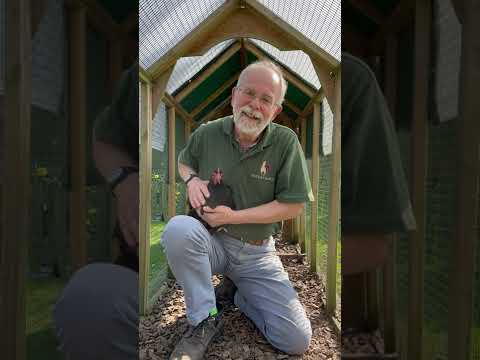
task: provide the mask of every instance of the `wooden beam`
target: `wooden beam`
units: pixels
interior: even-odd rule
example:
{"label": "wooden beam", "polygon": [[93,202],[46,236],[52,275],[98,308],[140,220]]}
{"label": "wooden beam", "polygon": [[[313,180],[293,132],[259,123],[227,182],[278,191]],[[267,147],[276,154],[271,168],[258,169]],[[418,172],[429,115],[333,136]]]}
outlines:
{"label": "wooden beam", "polygon": [[293,103],[287,99],[285,99],[283,104],[288,107],[294,112],[298,115],[296,116],[301,116],[303,112],[303,110],[301,109]]}
{"label": "wooden beam", "polygon": [[238,42],[234,43],[223,53],[206,69],[195,78],[184,88],[175,95],[175,101],[180,102],[186,97],[197,87],[210,76],[239,50],[241,46]]}
{"label": "wooden beam", "polygon": [[[307,84],[299,78],[299,75],[293,73],[288,69],[284,66],[278,62],[278,65],[282,68],[283,74],[288,83],[290,83],[296,87],[305,94],[310,97],[314,96],[317,90],[312,86]],[[263,60],[264,59],[272,59],[266,52],[259,48],[252,42],[248,40],[245,40],[245,48],[252,53],[259,59]]]}
{"label": "wooden beam", "polygon": [[138,32],[139,19],[139,15],[138,11],[133,11],[135,12],[130,13],[127,17],[120,25],[121,29],[124,34],[129,35],[130,33],[135,31]]}
{"label": "wooden beam", "polygon": [[140,67],[139,68],[139,75],[140,81],[142,81],[146,83],[150,83],[153,81],[150,78],[150,76],[145,70]]}
{"label": "wooden beam", "polygon": [[171,219],[176,213],[176,158],[175,135],[176,131],[175,112],[175,107],[169,107],[168,112],[168,167],[169,171],[168,175],[168,219]]}
{"label": "wooden beam", "polygon": [[203,123],[206,123],[216,118],[220,112],[222,112],[225,107],[230,106],[231,100],[231,95],[223,101],[213,109],[199,121],[197,126]]}
{"label": "wooden beam", "polygon": [[154,117],[158,110],[161,101],[164,100],[165,90],[172,73],[174,69],[175,64],[170,68],[166,70],[162,75],[153,82],[152,89],[152,113]]}
{"label": "wooden beam", "polygon": [[201,55],[216,44],[228,39],[245,37],[257,38],[270,43],[280,49],[287,50],[302,50],[310,56],[313,63],[317,65],[317,70],[326,73],[325,78],[331,71],[336,71],[339,66],[338,61],[298,31],[255,0],[245,0],[246,7],[240,8],[237,0],[230,0],[223,5],[196,28],[192,31],[192,35],[186,38],[169,51],[151,67],[150,73],[156,78],[177,59],[183,56]]}
{"label": "wooden beam", "polygon": [[412,152],[412,175],[413,182],[412,191],[412,203],[417,225],[416,231],[409,234],[409,289],[408,322],[409,326],[408,337],[408,350],[407,359],[422,359],[423,324],[424,306],[424,266],[425,244],[426,214],[426,192],[425,188],[427,172],[428,106],[428,89],[430,69],[430,47],[431,1],[427,0],[416,1],[415,12],[415,22],[414,69],[415,79],[413,91],[413,101]]}
{"label": "wooden beam", "polygon": [[86,8],[81,6],[72,6],[69,12],[69,31],[70,37],[69,41],[70,77],[70,142],[71,160],[70,177],[71,181],[70,198],[70,242],[72,265],[74,272],[87,263],[87,253],[86,210],[87,206],[86,197],[86,149],[87,143],[86,139],[87,117],[86,110],[87,106],[86,71],[86,35],[87,31]]}
{"label": "wooden beam", "polygon": [[332,71],[328,73],[317,63],[312,61],[313,65],[318,77],[321,84],[321,87],[332,111],[332,114],[336,112],[335,106],[336,102],[335,97],[335,79],[336,73],[339,69]]}
{"label": "wooden beam", "polygon": [[110,15],[103,6],[101,6],[97,0],[66,0],[66,5],[73,8],[77,7],[81,7],[86,8],[87,14],[87,20],[89,24],[97,30],[101,32],[110,40],[118,37],[122,32],[120,25],[115,22]]}
{"label": "wooden beam", "polygon": [[0,322],[5,330],[0,338],[0,345],[4,359],[21,360],[26,359],[26,298],[25,289],[30,225],[31,189],[30,183],[31,175],[30,141],[31,123],[31,24],[30,1],[26,0],[5,1],[5,38],[6,42],[5,63],[5,97],[0,96],[1,123],[0,140],[3,164],[2,178],[0,182],[1,218],[0,259]]}
{"label": "wooden beam", "polygon": [[140,158],[139,197],[140,201],[139,216],[139,279],[140,285],[139,289],[140,309],[140,314],[143,315],[148,311],[149,303],[149,291],[150,259],[150,233],[151,211],[151,193],[152,161],[152,134],[153,116],[151,103],[152,99],[152,89],[150,84],[146,83],[141,83],[140,87],[142,103],[140,122]]}
{"label": "wooden beam", "polygon": [[245,46],[245,39],[243,38],[241,38],[240,43],[241,46],[240,51],[240,60],[241,72],[247,65],[247,54]]}
{"label": "wooden beam", "polygon": [[[193,125],[191,121],[184,121],[184,127],[185,125],[184,132],[185,142],[186,144],[192,132],[192,125]],[[188,191],[186,193],[185,210],[185,214],[187,214],[189,210],[189,206]]]}
{"label": "wooden beam", "polygon": [[361,0],[350,0],[349,3],[356,9],[372,21],[377,24],[381,24],[385,21],[385,16],[373,5],[369,2]]}
{"label": "wooden beam", "polygon": [[[200,39],[207,37],[211,33],[219,30],[219,26],[224,20],[228,20],[230,16],[236,9],[238,5],[236,0],[227,1],[211,14],[209,17],[190,32],[191,36],[188,36],[165,54],[149,68],[149,72],[155,80],[156,78],[175,63],[179,58],[192,55],[190,51],[192,48],[196,46]],[[202,55],[204,51],[203,51],[196,55]]]}
{"label": "wooden beam", "polygon": [[337,246],[339,238],[339,226],[340,206],[341,158],[341,72],[338,72],[335,81],[335,107],[337,110],[334,115],[332,146],[332,167],[330,177],[329,215],[328,230],[327,270],[327,297],[326,306],[328,314],[334,316],[337,303],[336,299],[337,291]]}
{"label": "wooden beam", "polygon": [[[299,242],[302,254],[306,252],[305,246],[306,242],[305,240],[306,232],[306,206],[304,206],[304,210],[300,216],[300,227]],[[307,133],[306,131],[307,123],[305,118],[299,118],[298,121],[300,125],[300,141],[302,149],[304,154],[306,154],[306,139]]]}
{"label": "wooden beam", "polygon": [[313,129],[312,160],[312,191],[314,195],[314,200],[311,204],[311,223],[310,246],[310,270],[313,272],[317,272],[317,253],[318,231],[317,216],[318,218],[318,180],[320,175],[319,160],[319,144],[321,116],[321,110],[320,103],[314,103]]}
{"label": "wooden beam", "polygon": [[413,0],[401,0],[393,11],[385,20],[380,26],[375,36],[372,41],[370,48],[370,55],[376,55],[382,53],[384,49],[384,45],[386,40],[390,35],[398,32],[407,25],[409,24],[413,17],[414,6],[416,2]]}
{"label": "wooden beam", "polygon": [[462,47],[459,94],[459,116],[456,120],[458,150],[456,151],[457,159],[456,173],[457,177],[456,187],[455,236],[451,243],[453,260],[450,273],[448,319],[448,348],[449,360],[475,357],[473,349],[476,344],[472,338],[474,301],[478,292],[474,287],[476,260],[475,254],[477,250],[479,223],[480,145],[479,136],[480,132],[479,119],[480,113],[478,103],[478,83],[480,76],[478,65],[480,61],[480,40],[478,36],[480,29],[480,24],[478,20],[480,15],[480,3],[475,0],[464,0],[463,9]]}
{"label": "wooden beam", "polygon": [[322,102],[324,97],[323,89],[321,87],[313,96],[309,101],[302,111],[300,116],[304,118],[306,117],[312,112],[314,103],[317,102]]}
{"label": "wooden beam", "polygon": [[123,48],[122,43],[118,38],[113,40],[109,41],[108,48],[108,64],[109,62],[108,70],[108,84],[107,88],[110,95],[113,97],[113,95],[115,84],[117,84],[121,76],[123,68]]}
{"label": "wooden beam", "polygon": [[240,72],[238,72],[228,80],[220,87],[214,92],[211,94],[195,108],[191,111],[191,117],[194,118],[200,113],[214,100],[219,96],[226,90],[232,86],[238,79]]}
{"label": "wooden beam", "polygon": [[[386,353],[394,353],[397,349],[397,334],[396,303],[397,299],[396,280],[396,242],[398,238],[397,234],[392,234],[388,241],[387,256],[387,260],[383,270],[383,294],[384,304],[383,308],[384,322],[384,343]],[[395,121],[397,102],[397,95],[398,73],[397,68],[398,46],[398,41],[396,36],[393,35],[388,37],[386,44],[385,59],[385,90],[386,98],[393,120]]]}
{"label": "wooden beam", "polygon": [[165,103],[171,107],[175,108],[176,112],[186,121],[192,122],[192,116],[169,94],[165,92],[163,100],[164,98]]}
{"label": "wooden beam", "polygon": [[[287,50],[302,50],[309,55],[313,62],[317,63],[328,72],[336,70],[339,65],[339,62],[325,50],[316,44],[295,28],[281,18],[261,3],[255,0],[245,0],[248,9],[253,11],[254,14],[260,15],[264,24],[268,23],[270,28],[275,30],[282,34],[280,38],[274,38],[272,44],[280,49],[284,48]],[[278,42],[278,46],[274,44]]]}

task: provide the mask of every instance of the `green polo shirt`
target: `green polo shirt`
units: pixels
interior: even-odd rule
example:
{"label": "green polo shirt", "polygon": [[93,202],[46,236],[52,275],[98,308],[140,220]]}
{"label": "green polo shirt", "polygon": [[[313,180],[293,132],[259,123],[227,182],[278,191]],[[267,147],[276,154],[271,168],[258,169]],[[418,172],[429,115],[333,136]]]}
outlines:
{"label": "green polo shirt", "polygon": [[401,232],[415,229],[416,225],[410,200],[407,181],[403,167],[395,129],[385,99],[373,73],[366,64],[351,55],[342,53],[342,180],[341,200],[342,210],[342,232],[346,234],[360,232]]}
{"label": "green polo shirt", "polygon": [[[208,179],[213,171],[219,167],[223,172],[225,184],[231,187],[237,210],[255,207],[275,200],[287,203],[303,203],[307,201],[313,201],[313,195],[303,151],[295,133],[290,129],[272,122],[266,128],[260,141],[246,152],[242,152],[233,132],[233,117],[229,116],[201,126],[191,135],[186,146],[179,155],[179,161],[195,170],[202,179]],[[279,223],[271,224],[239,224],[224,226],[229,234],[244,241],[263,239],[277,232],[281,228]]]}

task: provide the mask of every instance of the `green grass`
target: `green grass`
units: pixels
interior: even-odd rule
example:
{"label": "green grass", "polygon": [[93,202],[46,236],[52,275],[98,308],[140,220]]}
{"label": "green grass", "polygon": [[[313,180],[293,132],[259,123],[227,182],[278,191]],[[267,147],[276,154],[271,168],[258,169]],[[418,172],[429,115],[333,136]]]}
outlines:
{"label": "green grass", "polygon": [[63,356],[56,350],[57,344],[56,338],[53,326],[52,313],[53,307],[61,291],[65,284],[65,281],[53,278],[45,278],[41,279],[29,279],[27,282],[26,327],[27,343],[27,359],[36,360],[50,360],[63,359]]}
{"label": "green grass", "polygon": [[160,238],[166,223],[159,221],[152,221],[150,231],[150,260],[149,283],[149,297],[152,298],[160,288],[164,282],[166,278],[167,274],[167,261],[163,251],[162,245],[160,243]]}

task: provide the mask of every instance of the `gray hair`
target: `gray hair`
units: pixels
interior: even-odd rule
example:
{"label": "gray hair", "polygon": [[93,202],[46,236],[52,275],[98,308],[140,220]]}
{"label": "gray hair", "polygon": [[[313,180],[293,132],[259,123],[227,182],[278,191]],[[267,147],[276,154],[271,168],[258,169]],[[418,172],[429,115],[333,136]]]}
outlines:
{"label": "gray hair", "polygon": [[280,98],[277,104],[280,105],[283,103],[287,89],[288,84],[283,75],[282,69],[277,65],[273,62],[269,60],[259,60],[250,64],[246,68],[242,70],[238,79],[237,84],[238,86],[240,83],[242,78],[246,72],[248,70],[255,67],[261,67],[273,70],[279,76],[281,84],[281,89]]}

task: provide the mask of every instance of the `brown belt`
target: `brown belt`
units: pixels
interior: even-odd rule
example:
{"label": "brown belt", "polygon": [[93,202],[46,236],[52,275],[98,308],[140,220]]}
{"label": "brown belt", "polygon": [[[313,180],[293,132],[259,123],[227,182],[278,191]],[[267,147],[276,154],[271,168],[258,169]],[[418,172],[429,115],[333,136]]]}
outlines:
{"label": "brown belt", "polygon": [[248,240],[244,241],[243,238],[240,238],[233,235],[228,232],[226,228],[222,227],[221,227],[216,231],[219,232],[223,232],[229,236],[233,238],[242,242],[245,242],[251,245],[258,246],[262,246],[267,244],[270,238],[254,240]]}

